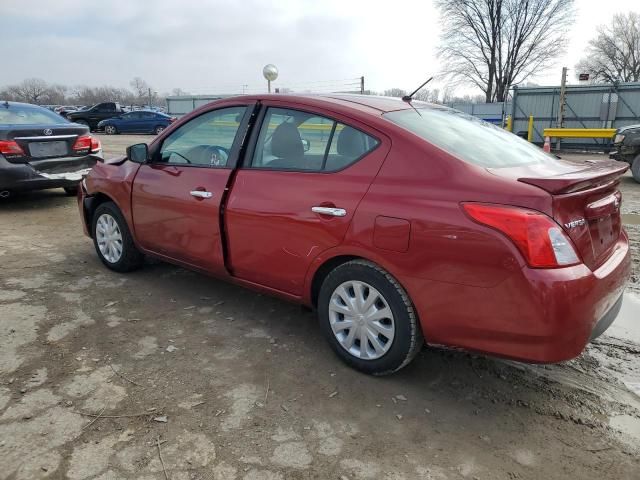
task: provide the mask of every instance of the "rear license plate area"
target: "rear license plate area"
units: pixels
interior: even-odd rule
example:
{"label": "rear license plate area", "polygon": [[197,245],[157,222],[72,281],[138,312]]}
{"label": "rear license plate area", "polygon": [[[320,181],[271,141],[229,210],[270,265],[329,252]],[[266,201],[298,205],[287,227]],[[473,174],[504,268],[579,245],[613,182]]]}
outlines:
{"label": "rear license plate area", "polygon": [[64,156],[68,154],[68,144],[64,141],[50,141],[48,142],[33,142],[29,143],[29,150],[31,157],[36,158],[51,157]]}
{"label": "rear license plate area", "polygon": [[620,233],[620,222],[615,220],[612,215],[608,215],[595,219],[589,221],[590,225],[593,249],[595,257],[597,258],[606,253],[619,237]]}

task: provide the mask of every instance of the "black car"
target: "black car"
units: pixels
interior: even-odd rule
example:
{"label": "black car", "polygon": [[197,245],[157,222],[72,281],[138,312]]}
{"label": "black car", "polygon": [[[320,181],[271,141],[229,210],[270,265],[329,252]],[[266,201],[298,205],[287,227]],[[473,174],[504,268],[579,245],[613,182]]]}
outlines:
{"label": "black car", "polygon": [[87,109],[68,113],[66,118],[73,122],[88,126],[93,131],[98,129],[98,123],[103,120],[108,119],[126,113],[117,102],[104,102],[95,105]]}
{"label": "black car", "polygon": [[631,169],[634,179],[640,183],[640,124],[636,124],[619,128],[616,132],[614,139],[614,150],[609,154],[611,158],[631,164]]}
{"label": "black car", "polygon": [[87,126],[71,123],[50,110],[30,104],[2,101],[0,105],[0,197],[7,197],[13,192],[54,188],[64,188],[68,194],[75,194],[80,180],[102,157],[102,150],[99,140],[91,136]]}

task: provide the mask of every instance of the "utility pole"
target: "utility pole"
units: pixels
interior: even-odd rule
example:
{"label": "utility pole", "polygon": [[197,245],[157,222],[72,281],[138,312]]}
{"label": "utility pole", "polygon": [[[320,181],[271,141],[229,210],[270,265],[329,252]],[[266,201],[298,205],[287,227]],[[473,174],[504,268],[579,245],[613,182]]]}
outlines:
{"label": "utility pole", "polygon": [[148,88],[149,105],[149,107],[152,107],[152,99],[151,88]]}
{"label": "utility pole", "polygon": [[242,84],[242,93],[245,94],[245,91],[248,86],[248,84]]}
{"label": "utility pole", "polygon": [[360,79],[360,94],[364,94],[364,76],[361,76]]}
{"label": "utility pole", "polygon": [[[557,128],[563,128],[564,124],[564,119],[566,100],[566,89],[567,71],[568,71],[567,67],[563,67],[562,72],[562,76],[560,90],[560,95],[558,111],[557,124]],[[561,147],[561,142],[560,138],[557,139],[556,148],[558,151]]]}

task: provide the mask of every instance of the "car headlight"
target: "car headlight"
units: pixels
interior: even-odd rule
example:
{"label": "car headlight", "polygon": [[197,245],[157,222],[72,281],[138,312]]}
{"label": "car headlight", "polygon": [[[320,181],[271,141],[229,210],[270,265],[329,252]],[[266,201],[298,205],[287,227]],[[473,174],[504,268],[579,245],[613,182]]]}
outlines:
{"label": "car headlight", "polygon": [[616,134],[614,138],[614,143],[622,143],[625,137],[625,135],[621,134]]}

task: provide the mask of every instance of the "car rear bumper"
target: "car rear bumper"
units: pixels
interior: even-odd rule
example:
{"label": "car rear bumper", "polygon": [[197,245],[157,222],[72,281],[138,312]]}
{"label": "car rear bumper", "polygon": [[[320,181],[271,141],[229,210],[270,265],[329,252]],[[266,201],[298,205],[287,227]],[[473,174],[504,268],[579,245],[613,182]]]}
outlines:
{"label": "car rear bumper", "polygon": [[[495,287],[484,288],[435,282],[411,283],[413,292],[409,292],[416,306],[427,342],[449,346],[535,363],[551,363],[571,359],[581,354],[587,344],[611,325],[619,310],[621,297],[630,274],[631,266],[628,239],[624,231],[614,251],[605,263],[593,271],[583,265],[556,269],[533,269],[525,267]],[[457,298],[457,302],[446,302],[439,299]]]}
{"label": "car rear bumper", "polygon": [[27,163],[12,163],[8,161],[0,154],[0,191],[10,191],[14,192],[76,186],[102,156],[92,154],[81,157],[55,158],[45,162],[39,161],[37,166]]}

